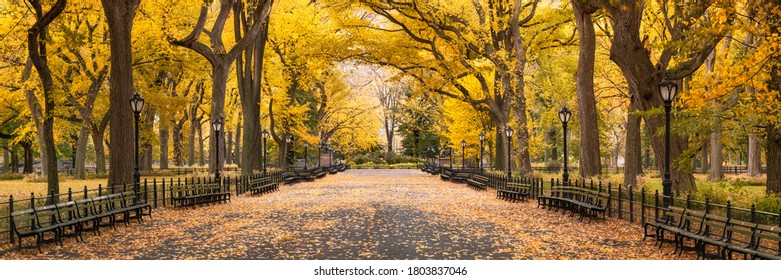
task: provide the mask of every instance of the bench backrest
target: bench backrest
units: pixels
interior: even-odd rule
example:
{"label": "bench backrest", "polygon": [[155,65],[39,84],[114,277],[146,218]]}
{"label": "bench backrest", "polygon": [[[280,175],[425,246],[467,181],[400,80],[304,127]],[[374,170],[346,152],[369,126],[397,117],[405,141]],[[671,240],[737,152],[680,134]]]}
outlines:
{"label": "bench backrest", "polygon": [[673,206],[669,206],[669,207],[663,210],[662,218],[665,224],[678,226],[678,228],[682,226],[683,217],[686,211],[686,209],[678,207]]}
{"label": "bench backrest", "polygon": [[727,228],[727,242],[744,246],[751,246],[754,240],[755,234],[758,224],[744,221],[731,220]]}
{"label": "bench backrest", "polygon": [[774,252],[778,255],[781,255],[781,227],[775,226],[759,225],[756,230],[755,239],[756,237],[755,243],[760,251],[769,252]]}
{"label": "bench backrest", "polygon": [[136,193],[133,191],[127,191],[122,193],[122,202],[121,207],[127,207],[135,204],[136,202]]}
{"label": "bench backrest", "polygon": [[63,222],[77,219],[79,218],[77,204],[73,201],[67,201],[69,202],[64,202],[56,204],[56,207],[58,211],[58,218],[59,222]]}
{"label": "bench backrest", "polygon": [[25,232],[29,231],[38,227],[37,222],[37,217],[35,213],[34,209],[25,209],[27,210],[16,211],[11,214],[11,221],[15,231],[18,233],[21,232]]}
{"label": "bench backrest", "polygon": [[34,208],[37,218],[37,225],[40,227],[45,227],[58,224],[58,213],[56,205],[46,205],[48,206],[38,207]]}
{"label": "bench backrest", "polygon": [[707,214],[703,222],[703,228],[700,234],[704,236],[721,240],[723,239],[726,233],[727,223],[728,225],[729,221],[726,217],[713,214]]}
{"label": "bench backrest", "polygon": [[703,226],[706,214],[704,212],[687,209],[686,213],[683,217],[683,222],[682,227],[686,229],[687,231],[694,232],[698,233],[702,231],[702,226]]}
{"label": "bench backrest", "polygon": [[101,197],[96,197],[92,198],[92,199],[93,209],[92,207],[93,214],[98,214],[112,211],[113,208],[111,198],[108,196],[99,196]]}
{"label": "bench backrest", "polygon": [[93,199],[83,199],[75,201],[76,205],[77,213],[80,217],[85,217],[94,215],[94,204],[92,200]]}

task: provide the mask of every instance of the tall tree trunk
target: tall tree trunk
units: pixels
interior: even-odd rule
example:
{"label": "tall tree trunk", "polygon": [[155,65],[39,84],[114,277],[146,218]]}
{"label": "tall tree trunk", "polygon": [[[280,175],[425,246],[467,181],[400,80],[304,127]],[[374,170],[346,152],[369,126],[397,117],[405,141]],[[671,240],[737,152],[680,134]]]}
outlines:
{"label": "tall tree trunk", "polygon": [[[140,140],[142,144],[142,156],[140,169],[143,171],[153,171],[153,150],[152,139],[144,139],[144,137],[139,136]],[[155,110],[151,107],[146,107],[144,119],[141,123],[142,127],[142,131],[150,132],[153,133],[155,114],[156,116]]]}
{"label": "tall tree trunk", "polygon": [[19,158],[18,155],[17,151],[16,146],[12,146],[9,154],[11,159],[10,163],[10,173],[18,173]]}
{"label": "tall tree trunk", "polygon": [[205,146],[203,142],[204,137],[203,136],[202,126],[198,126],[197,129],[198,134],[199,154],[199,165],[204,167],[205,163],[205,151],[204,153]]}
{"label": "tall tree trunk", "polygon": [[[27,101],[31,116],[36,128],[37,133],[36,134],[40,151],[41,162],[43,163],[47,162],[47,157],[45,151],[46,142],[43,136],[43,114],[42,109],[38,101],[34,90],[30,89],[25,89],[24,92],[26,101]],[[24,83],[30,78],[33,65],[32,60],[28,58],[21,76],[20,84]],[[41,164],[43,176],[46,176],[48,169],[47,164]],[[34,167],[30,166],[31,170],[30,173],[34,172]]]}
{"label": "tall tree trunk", "polygon": [[[224,119],[224,113],[226,93],[227,82],[230,72],[230,64],[226,65],[227,66],[220,65],[212,67],[213,78],[212,91],[212,100],[210,118],[207,126],[209,129],[210,134],[209,147],[209,165],[210,173],[214,173],[219,169],[221,171],[225,156],[223,144],[217,146],[217,141],[214,139],[219,139],[219,143],[225,143],[224,142],[224,130],[217,133],[211,129],[211,122],[218,119]],[[220,156],[220,162],[217,162],[216,154],[219,150]]]}
{"label": "tall tree trunk", "polygon": [[169,139],[169,125],[165,122],[159,122],[160,146],[160,170],[167,170],[169,167],[169,143],[168,145]]}
{"label": "tall tree trunk", "polygon": [[229,131],[229,132],[226,133],[226,155],[225,162],[228,166],[229,165],[233,164],[233,158],[235,154],[233,152],[233,133]]}
{"label": "tall tree trunk", "polygon": [[[261,171],[263,166],[262,157],[262,139],[260,119],[261,83],[263,72],[263,60],[265,53],[265,48],[268,37],[268,31],[269,17],[262,18],[262,29],[257,37],[237,60],[237,64],[236,71],[243,85],[241,86],[239,91],[241,99],[242,109],[242,115],[244,119],[243,132],[244,136],[242,146],[244,152],[240,154],[243,174],[251,174],[257,171]],[[243,26],[245,33],[249,32],[251,27],[247,20],[246,16],[239,18],[240,13],[239,9],[235,9],[236,40],[239,40],[239,26]]]}
{"label": "tall tree trunk", "polygon": [[[770,125],[767,129],[767,141],[766,162],[767,169],[766,192],[770,194],[781,194],[781,128],[776,125]],[[776,74],[775,77],[771,78],[777,85],[781,80]],[[774,86],[776,91],[780,89],[778,86]],[[776,71],[781,70],[776,66]]]}
{"label": "tall tree trunk", "polygon": [[596,101],[594,93],[594,71],[596,44],[595,40],[596,36],[591,16],[596,10],[596,8],[581,0],[572,0],[579,39],[579,45],[578,66],[576,76],[577,83],[576,88],[579,115],[580,149],[580,167],[579,171],[582,178],[588,178],[600,175],[601,163],[600,153],[599,132],[597,122],[597,116]]}
{"label": "tall tree trunk", "polygon": [[46,31],[47,26],[64,10],[66,4],[66,0],[58,0],[51,8],[48,12],[44,13],[40,0],[29,0],[30,4],[35,12],[36,21],[28,31],[28,54],[38,74],[42,84],[44,95],[43,130],[42,132],[44,141],[49,144],[42,149],[42,154],[46,154],[46,160],[44,163],[47,167],[47,194],[51,196],[47,200],[46,204],[55,204],[58,200],[59,187],[58,170],[58,164],[53,131],[55,107],[54,86],[51,70],[48,64],[46,45],[47,40]]}
{"label": "tall tree trunk", "polygon": [[33,173],[34,169],[33,144],[30,142],[22,142],[21,144],[23,148],[24,154],[24,164],[23,173],[25,174],[29,174]]}
{"label": "tall tree trunk", "polygon": [[[767,140],[766,163],[767,169],[766,192],[769,193],[781,194],[781,127],[777,124],[770,124],[767,128]],[[781,98],[781,65],[778,63],[770,63],[770,78],[767,84],[769,91],[774,92],[778,94],[777,98]],[[767,21],[769,23],[767,27],[766,34],[772,34],[781,28],[781,16],[776,12],[771,12]],[[771,7],[781,7],[781,0],[767,0]],[[770,61],[779,61],[781,55],[777,52],[770,58]]]}
{"label": "tall tree trunk", "polygon": [[240,117],[237,125],[234,143],[234,151],[235,155],[236,155],[234,159],[236,165],[243,169],[243,163],[241,159],[241,156],[243,152],[241,144],[242,140],[242,134],[241,117]]}
{"label": "tall tree trunk", "polygon": [[181,123],[175,123],[173,126],[173,132],[172,134],[173,142],[174,164],[177,166],[184,166],[184,153],[183,148],[184,150],[183,143],[183,122]]}
{"label": "tall tree trunk", "polygon": [[[515,0],[514,2],[510,27],[512,34],[512,48],[515,54],[515,65],[513,69],[513,75],[515,79],[515,85],[514,94],[505,94],[505,98],[513,97],[515,103],[513,107],[516,117],[518,128],[516,132],[518,151],[519,173],[524,176],[530,176],[533,172],[530,159],[529,146],[530,135],[528,131],[524,77],[527,60],[526,55],[526,48],[523,43],[523,38],[520,32],[520,25],[523,24],[520,19],[521,1]],[[506,91],[512,91],[509,81],[509,76],[503,76],[502,81]],[[522,20],[526,23],[534,13],[534,8],[527,19]]]}
{"label": "tall tree trunk", "polygon": [[73,174],[76,179],[83,179],[86,177],[85,166],[87,145],[89,141],[89,127],[83,124],[79,132],[76,147],[76,151],[74,166],[74,174]]}
{"label": "tall tree trunk", "polygon": [[[645,6],[641,0],[623,0],[615,5],[604,6],[608,11],[614,24],[614,35],[610,53],[611,60],[619,66],[628,83],[630,90],[638,101],[639,109],[644,111],[662,107],[663,102],[658,91],[658,85],[666,75],[679,79],[689,75],[702,64],[702,53],[709,53],[715,46],[715,42],[708,41],[697,54],[685,63],[680,64],[680,68],[667,69],[670,60],[666,58],[670,53],[664,52],[665,57],[657,67],[651,60],[651,56],[640,36],[640,27]],[[650,137],[655,156],[656,164],[660,171],[665,169],[664,157],[659,155],[665,155],[665,138],[663,133],[657,134],[658,130],[664,129],[665,122],[662,115],[644,117],[645,129]],[[688,193],[696,190],[693,175],[685,170],[677,168],[673,165],[671,169],[671,178],[673,182],[673,190],[679,193]],[[670,147],[671,164],[679,159],[688,146],[688,138],[671,134]]]}
{"label": "tall tree trunk", "polygon": [[[196,149],[195,151],[196,138],[196,134],[199,133],[199,121],[195,114],[191,114],[190,131],[189,135],[188,148],[188,165],[191,166],[195,165]],[[192,109],[191,112],[197,113],[197,109]],[[197,107],[194,104],[193,107]]]}
{"label": "tall tree trunk", "polygon": [[623,185],[627,187],[637,187],[637,176],[642,174],[641,153],[641,118],[635,115],[637,111],[637,102],[630,96],[630,103],[627,115],[626,136],[624,175]]}
{"label": "tall tree trunk", "polygon": [[507,138],[505,134],[506,123],[501,124],[497,124],[495,128],[496,129],[495,134],[495,144],[494,163],[495,169],[500,171],[502,170],[507,171],[507,151],[508,153],[507,144]]}
{"label": "tall tree trunk", "polygon": [[703,145],[702,147],[701,158],[701,173],[706,175],[709,171],[710,164],[709,162],[709,158],[710,148],[709,150],[710,145],[710,141],[706,141]]}
{"label": "tall tree trunk", "polygon": [[93,145],[95,147],[96,167],[96,174],[106,174],[106,168],[105,146],[103,132],[99,132],[93,131],[92,135]]}
{"label": "tall tree trunk", "polygon": [[748,150],[747,171],[748,176],[752,177],[761,176],[761,147],[759,143],[759,140],[757,136],[753,134],[749,134],[749,146]]}
{"label": "tall tree trunk", "polygon": [[711,162],[710,172],[708,177],[708,181],[719,181],[724,178],[724,174],[722,169],[723,161],[722,141],[721,122],[717,121],[714,125],[714,132],[711,133],[710,138],[710,164]]}
{"label": "tall tree trunk", "polygon": [[133,63],[132,56],[132,25],[136,10],[141,0],[101,0],[108,24],[110,37],[111,65],[109,82],[110,86],[110,105],[112,112],[110,119],[109,138],[111,139],[109,147],[111,154],[108,181],[110,185],[117,183],[133,181],[134,153],[134,142],[133,117],[129,102],[135,91],[134,86],[132,68]]}
{"label": "tall tree trunk", "polygon": [[724,170],[722,170],[722,165],[724,162],[724,156],[722,152],[721,137],[721,122],[719,121],[714,128],[717,131],[711,132],[710,137],[710,172],[708,175],[708,181],[721,181],[724,177]]}

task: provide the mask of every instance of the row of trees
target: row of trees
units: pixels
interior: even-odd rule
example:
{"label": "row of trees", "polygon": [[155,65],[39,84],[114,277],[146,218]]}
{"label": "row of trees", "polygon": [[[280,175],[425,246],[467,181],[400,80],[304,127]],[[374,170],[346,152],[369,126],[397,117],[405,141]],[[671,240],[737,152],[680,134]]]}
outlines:
{"label": "row of trees", "polygon": [[[173,0],[71,1],[3,0],[0,32],[3,36],[0,95],[10,104],[0,109],[0,135],[10,152],[22,146],[25,163],[40,153],[52,192],[56,190],[56,159],[67,150],[61,143],[74,142],[77,169],[83,170],[88,149],[93,149],[99,172],[110,165],[109,182],[131,181],[132,176],[132,117],[127,100],[137,91],[148,100],[142,126],[143,165],[150,168],[154,160],[166,167],[170,154],[175,164],[194,163],[197,143],[201,154],[208,150],[211,168],[219,168],[213,156],[218,150],[247,173],[261,169],[261,131],[267,129],[281,165],[286,165],[289,136],[313,144],[330,142],[354,153],[375,148],[382,128],[390,147],[395,130],[402,133],[407,154],[425,156],[428,147],[468,141],[470,157],[477,157],[478,133],[487,131],[487,147],[496,167],[504,170],[508,153],[513,153],[520,174],[531,175],[531,159],[557,160],[562,133],[555,113],[564,105],[574,109],[573,142],[582,177],[599,176],[605,154],[625,154],[625,184],[632,185],[641,171],[641,154],[663,154],[661,100],[656,87],[665,76],[678,80],[682,91],[676,103],[671,154],[675,160],[672,177],[677,192],[694,191],[691,162],[709,162],[712,179],[720,179],[723,146],[737,146],[747,137],[749,166],[756,171],[763,153],[767,159],[769,193],[781,191],[781,164],[777,164],[781,134],[778,125],[778,0],[704,1],[574,0],[570,2],[526,0],[424,1],[357,0],[295,1],[251,0]],[[217,118],[226,119],[225,134],[212,135],[204,125]],[[501,133],[508,126],[516,130],[511,151]],[[656,167],[663,168],[662,157],[654,157]]]}
{"label": "row of trees", "polygon": [[[433,95],[432,107],[422,111],[415,101],[408,108],[411,118],[417,113],[442,112],[444,117],[428,116],[417,128],[426,128],[430,122],[443,124],[442,130],[433,132],[451,143],[467,140],[469,157],[478,157],[478,132],[489,131],[489,154],[495,154],[494,165],[502,170],[507,155],[505,137],[497,137],[508,125],[515,129],[514,159],[522,175],[532,174],[530,158],[555,159],[562,135],[556,112],[564,105],[575,109],[575,142],[581,177],[599,176],[603,155],[625,153],[625,185],[636,185],[636,176],[642,173],[643,142],[648,143],[654,154],[664,154],[662,101],[657,86],[666,76],[679,82],[682,92],[675,103],[674,126],[670,152],[674,160],[672,177],[677,193],[695,190],[692,165],[695,160],[711,170],[712,180],[721,180],[724,144],[734,148],[747,140],[747,159],[751,175],[758,175],[763,149],[768,168],[767,192],[781,192],[778,161],[778,88],[779,7],[776,0],[714,1],[574,0],[569,2],[528,0],[444,1],[412,1],[359,0],[343,2],[359,10],[354,28],[377,33],[363,44],[372,50],[363,59],[368,62],[393,68],[414,82],[414,100],[424,100]],[[406,132],[407,139],[420,139],[415,129]],[[654,157],[656,167],[664,168],[663,156]]]}
{"label": "row of trees", "polygon": [[[108,172],[108,183],[132,182],[133,164],[133,118],[128,101],[135,92],[145,97],[147,105],[141,117],[141,168],[149,170],[156,161],[162,169],[170,165],[203,164],[206,157],[213,170],[226,163],[239,165],[244,173],[262,171],[262,130],[269,130],[268,146],[281,166],[287,165],[288,138],[293,138],[299,150],[303,143],[329,143],[346,152],[365,151],[377,146],[380,121],[373,113],[379,108],[371,94],[347,82],[353,74],[349,63],[365,52],[353,46],[354,35],[342,31],[341,14],[324,4],[307,1],[244,1],[240,0],[172,1],[165,0],[71,1],[3,0],[1,7],[0,31],[3,35],[0,94],[6,103],[0,111],[0,136],[7,152],[6,163],[23,149],[25,172],[32,172],[34,157],[40,157],[50,193],[58,193],[57,159],[75,157],[75,177],[84,178],[87,158],[93,158],[98,172]],[[210,131],[209,123],[218,118],[225,119],[224,133],[217,135]],[[220,164],[213,157],[219,148],[222,155]],[[215,137],[220,137],[220,147],[216,147]]]}

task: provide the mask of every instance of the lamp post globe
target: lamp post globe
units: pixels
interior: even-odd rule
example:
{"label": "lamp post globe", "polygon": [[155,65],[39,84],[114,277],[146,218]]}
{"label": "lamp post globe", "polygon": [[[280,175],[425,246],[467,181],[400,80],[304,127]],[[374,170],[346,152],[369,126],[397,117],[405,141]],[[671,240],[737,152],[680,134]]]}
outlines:
{"label": "lamp post globe", "polygon": [[269,134],[268,130],[264,129],[262,132],[262,145],[263,151],[262,149],[263,163],[263,175],[265,176],[267,173],[267,156],[266,145]]}
{"label": "lamp post globe", "polygon": [[678,85],[673,80],[666,76],[659,85],[659,91],[664,104],[665,116],[665,160],[662,185],[663,187],[664,205],[667,206],[671,205],[672,201],[672,187],[670,159],[670,118],[672,103],[677,93]]}
{"label": "lamp post globe", "polygon": [[512,136],[514,132],[512,128],[508,125],[505,129],[505,134],[507,138],[507,144],[508,142],[507,149],[507,175],[509,179],[511,176],[511,160]]}
{"label": "lamp post globe", "polygon": [[567,127],[571,116],[571,112],[565,105],[559,112],[558,114],[563,127],[563,158],[564,164],[563,175],[562,177],[564,186],[569,186],[568,158],[567,135]]}
{"label": "lamp post globe", "polygon": [[223,127],[223,122],[221,118],[218,118],[212,122],[212,127],[215,134],[216,148],[215,153],[215,181],[219,184],[221,179],[220,174],[221,165],[220,158],[220,143],[219,141],[220,137],[220,133]]}
{"label": "lamp post globe", "polygon": [[129,100],[131,108],[133,112],[134,116],[134,125],[135,123],[134,132],[134,140],[135,160],[133,177],[134,183],[134,191],[136,198],[136,202],[138,201],[140,190],[140,185],[139,142],[139,120],[140,116],[145,104],[145,100],[136,92],[133,97]]}

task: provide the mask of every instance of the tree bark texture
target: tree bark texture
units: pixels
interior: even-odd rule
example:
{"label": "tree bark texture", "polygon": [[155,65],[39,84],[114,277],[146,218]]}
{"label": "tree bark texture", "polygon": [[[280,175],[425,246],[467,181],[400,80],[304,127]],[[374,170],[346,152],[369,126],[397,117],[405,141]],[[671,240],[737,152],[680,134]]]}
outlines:
{"label": "tree bark texture", "polygon": [[[651,62],[651,55],[640,38],[640,28],[644,7],[644,2],[639,0],[623,0],[616,3],[603,5],[611,15],[614,26],[614,35],[610,53],[611,60],[618,65],[626,79],[633,96],[638,100],[639,109],[645,111],[663,106],[663,102],[658,91],[658,85],[666,75],[676,79],[680,79],[689,75],[703,64],[704,58],[715,46],[718,41],[714,39],[705,43],[700,51],[688,60],[671,69],[667,68],[673,53],[669,51],[664,51],[657,66]],[[684,137],[672,134],[670,144],[670,154],[672,163],[671,176],[673,183],[673,190],[678,193],[688,193],[696,189],[693,175],[686,171],[675,167],[675,162],[686,149],[689,141]],[[651,137],[651,142],[655,155],[664,155],[665,147],[665,134],[656,132],[664,129],[664,115],[645,117],[645,129]],[[655,161],[660,171],[665,169],[664,157],[656,156]]]}
{"label": "tree bark texture", "polygon": [[600,147],[600,136],[598,128],[596,102],[594,91],[594,71],[596,44],[596,35],[592,19],[592,15],[596,10],[596,8],[581,0],[572,0],[579,39],[579,45],[578,66],[576,76],[576,92],[578,104],[580,141],[580,166],[579,170],[581,178],[589,178],[600,175],[601,168]]}
{"label": "tree bark texture", "polygon": [[29,0],[30,4],[35,12],[36,21],[28,31],[28,52],[30,59],[38,74],[43,87],[44,93],[43,129],[42,133],[45,143],[49,143],[42,150],[42,154],[46,154],[46,161],[42,163],[47,166],[47,194],[51,196],[46,201],[47,204],[55,204],[58,200],[59,187],[57,153],[56,153],[53,128],[54,124],[55,97],[54,96],[54,83],[51,70],[48,64],[46,45],[47,40],[46,35],[46,28],[64,9],[66,4],[66,0],[59,0],[44,14],[40,0]]}
{"label": "tree bark texture", "polygon": [[642,174],[642,166],[641,162],[642,158],[641,149],[642,145],[641,140],[641,118],[635,115],[638,106],[634,99],[630,97],[630,103],[627,115],[625,153],[624,176],[623,185],[627,187],[637,187],[637,176]]}
{"label": "tree bark texture", "polygon": [[134,155],[134,142],[133,115],[129,102],[135,91],[134,86],[132,68],[133,62],[131,40],[133,19],[141,0],[101,0],[109,27],[110,41],[111,63],[109,83],[110,87],[110,96],[109,100],[112,111],[110,118],[109,139],[110,137],[109,150],[111,154],[108,181],[108,185],[117,184],[133,181]]}
{"label": "tree bark texture", "polygon": [[160,147],[160,161],[159,166],[161,170],[165,170],[169,168],[169,127],[167,122],[160,122],[159,125]]}

